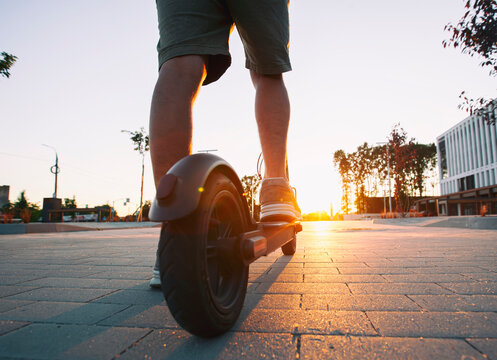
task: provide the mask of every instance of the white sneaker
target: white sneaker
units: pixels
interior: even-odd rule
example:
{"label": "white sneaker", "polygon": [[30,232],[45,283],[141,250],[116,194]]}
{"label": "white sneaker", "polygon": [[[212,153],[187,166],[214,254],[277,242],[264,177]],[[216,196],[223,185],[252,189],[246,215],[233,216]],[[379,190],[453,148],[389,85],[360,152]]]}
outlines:
{"label": "white sneaker", "polygon": [[159,256],[158,251],[157,249],[156,259],[153,271],[153,276],[149,283],[149,286],[153,288],[161,288],[161,283],[159,267]]}
{"label": "white sneaker", "polygon": [[266,221],[285,221],[292,222],[298,220],[302,220],[300,209],[297,204],[294,192],[286,179],[282,178],[267,178],[262,181],[260,195],[261,213],[260,218],[262,222]]}
{"label": "white sneaker", "polygon": [[160,274],[159,270],[155,270],[154,268],[153,272],[153,276],[149,283],[149,286],[153,288],[161,288],[161,283]]}

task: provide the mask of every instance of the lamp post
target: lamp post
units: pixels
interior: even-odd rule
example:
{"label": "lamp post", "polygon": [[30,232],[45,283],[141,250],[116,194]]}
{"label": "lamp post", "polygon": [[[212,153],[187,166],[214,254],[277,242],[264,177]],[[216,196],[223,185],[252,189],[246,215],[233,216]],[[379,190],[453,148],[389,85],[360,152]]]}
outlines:
{"label": "lamp post", "polygon": [[110,222],[113,222],[113,215],[115,211],[114,209],[116,201],[125,200],[123,204],[123,206],[125,206],[130,202],[130,198],[120,198],[112,201],[112,206],[110,214]]}
{"label": "lamp post", "polygon": [[392,211],[391,192],[391,186],[390,167],[390,158],[388,142],[378,142],[375,144],[380,145],[385,145],[386,147],[387,159],[388,183],[389,203],[389,213],[393,212]]}
{"label": "lamp post", "polygon": [[54,189],[53,198],[57,198],[57,193],[58,175],[59,171],[60,173],[60,168],[58,165],[58,156],[57,152],[55,148],[51,146],[46,144],[43,144],[41,145],[52,149],[53,150],[54,150],[56,157],[55,165],[51,166],[50,170],[55,176],[55,185]]}

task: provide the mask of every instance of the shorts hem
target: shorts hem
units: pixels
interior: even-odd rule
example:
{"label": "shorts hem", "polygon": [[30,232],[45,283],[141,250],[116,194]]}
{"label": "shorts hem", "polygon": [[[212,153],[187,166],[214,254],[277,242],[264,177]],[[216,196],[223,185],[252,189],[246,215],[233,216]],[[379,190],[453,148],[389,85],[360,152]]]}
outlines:
{"label": "shorts hem", "polygon": [[275,65],[271,65],[259,66],[247,60],[245,65],[247,69],[252,70],[257,73],[259,74],[266,75],[275,75],[280,74],[291,71],[292,69],[291,64],[289,63],[279,64]]}
{"label": "shorts hem", "polygon": [[171,47],[164,49],[159,52],[159,70],[166,61],[176,57],[188,55],[224,55],[230,57],[229,51],[223,48],[194,45],[179,45],[177,46]]}

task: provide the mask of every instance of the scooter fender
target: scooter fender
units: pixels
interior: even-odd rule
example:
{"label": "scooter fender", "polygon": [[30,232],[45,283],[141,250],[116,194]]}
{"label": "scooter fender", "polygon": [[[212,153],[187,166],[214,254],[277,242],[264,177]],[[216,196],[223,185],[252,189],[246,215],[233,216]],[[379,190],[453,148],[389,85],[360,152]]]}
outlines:
{"label": "scooter fender", "polygon": [[[221,172],[231,179],[242,198],[243,196],[243,187],[236,173],[229,163],[218,156],[207,153],[198,153],[184,158],[177,162],[161,179],[158,185],[156,196],[152,203],[149,214],[150,220],[158,222],[171,221],[183,218],[194,212],[198,205],[207,179],[214,170]],[[243,198],[243,202],[247,201]]]}

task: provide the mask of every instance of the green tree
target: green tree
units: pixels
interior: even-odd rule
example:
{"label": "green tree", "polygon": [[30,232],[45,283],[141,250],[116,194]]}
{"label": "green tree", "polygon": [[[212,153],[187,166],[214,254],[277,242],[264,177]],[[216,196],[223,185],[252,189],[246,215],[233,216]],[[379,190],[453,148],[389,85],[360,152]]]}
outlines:
{"label": "green tree", "polygon": [[[460,48],[462,52],[467,54],[472,57],[476,55],[482,59],[480,66],[490,68],[489,76],[497,76],[497,2],[494,0],[464,0],[466,10],[463,16],[456,25],[450,24],[445,25],[445,30],[451,33],[451,39],[443,41],[443,47],[449,47]],[[472,115],[481,116],[489,124],[495,124],[496,120],[495,115],[495,111],[497,108],[497,103],[496,99],[487,99],[482,97],[474,99],[470,97],[469,98],[463,90],[460,97],[464,102],[458,106]]]}
{"label": "green tree", "polygon": [[436,147],[434,143],[428,144],[423,144],[415,143],[413,147],[415,153],[412,162],[410,170],[412,182],[412,188],[411,195],[414,196],[417,194],[422,197],[427,176],[426,175],[427,171],[432,171],[435,169],[437,162],[437,158]]}
{"label": "green tree", "polygon": [[4,77],[8,78],[10,77],[10,73],[9,71],[12,66],[13,66],[17,59],[17,57],[11,54],[5,53],[7,52],[2,52],[0,55],[1,56],[0,61],[0,75],[4,76]]}
{"label": "green tree", "polygon": [[391,174],[394,181],[394,196],[396,203],[396,211],[402,213],[408,210],[410,203],[408,185],[409,187],[410,171],[412,169],[415,156],[415,152],[413,139],[408,139],[407,134],[400,126],[400,124],[396,124],[393,129],[388,140],[388,145],[390,148],[390,154]]}
{"label": "green tree", "polygon": [[77,205],[76,200],[74,195],[73,198],[64,198],[64,203],[63,208],[70,209],[77,208]]}
{"label": "green tree", "polygon": [[241,181],[244,189],[244,194],[248,204],[251,213],[257,218],[255,213],[256,207],[255,202],[256,204],[256,198],[261,182],[259,175],[247,176],[242,177]]}
{"label": "green tree", "polygon": [[2,212],[12,214],[16,218],[22,218],[23,222],[27,223],[31,221],[38,221],[41,217],[41,210],[38,204],[29,202],[25,194],[25,189],[19,195],[17,199],[14,203],[10,203],[6,204],[2,207]]}
{"label": "green tree", "polygon": [[143,205],[143,196],[144,174],[145,169],[144,164],[145,153],[149,150],[149,146],[150,142],[149,137],[142,126],[139,131],[134,131],[122,130],[122,132],[128,133],[134,145],[134,150],[139,152],[142,157],[142,165],[141,182],[140,199],[140,203],[139,212],[136,221],[142,221]]}
{"label": "green tree", "polygon": [[333,162],[336,169],[337,168],[341,178],[342,188],[342,192],[341,211],[346,214],[350,213],[351,207],[351,192],[352,176],[351,157],[342,150],[341,149],[334,152]]}

